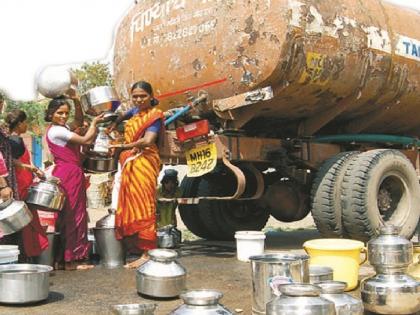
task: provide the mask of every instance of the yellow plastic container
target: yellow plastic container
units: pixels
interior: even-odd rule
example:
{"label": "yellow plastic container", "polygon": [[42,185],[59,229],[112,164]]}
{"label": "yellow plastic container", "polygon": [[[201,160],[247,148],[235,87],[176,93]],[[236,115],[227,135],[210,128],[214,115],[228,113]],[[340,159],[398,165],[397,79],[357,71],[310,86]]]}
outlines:
{"label": "yellow plastic container", "polygon": [[[362,242],[348,239],[317,239],[308,241],[303,244],[303,247],[310,257],[310,264],[316,265],[327,266],[333,268],[333,277],[335,281],[343,281],[347,283],[346,291],[350,291],[357,287],[358,283],[359,266],[365,262],[367,258],[366,250]],[[360,254],[362,253],[366,254],[363,260],[360,259]]]}
{"label": "yellow plastic container", "polygon": [[408,274],[413,277],[418,281],[420,281],[420,245],[415,245],[413,248],[413,262],[408,268]]}

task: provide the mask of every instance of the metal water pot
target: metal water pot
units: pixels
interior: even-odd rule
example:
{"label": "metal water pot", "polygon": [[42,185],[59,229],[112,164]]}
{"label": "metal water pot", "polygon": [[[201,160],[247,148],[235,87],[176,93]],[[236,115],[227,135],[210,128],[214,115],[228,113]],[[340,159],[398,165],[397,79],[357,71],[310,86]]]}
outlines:
{"label": "metal water pot", "polygon": [[326,281],[315,284],[321,288],[321,294],[320,296],[334,303],[337,315],[363,315],[364,311],[363,304],[361,300],[357,299],[346,293],[344,291],[347,285],[345,282],[335,281]]}
{"label": "metal water pot", "polygon": [[109,214],[97,221],[96,226],[93,230],[94,230],[94,235],[96,242],[97,248],[100,258],[101,265],[109,269],[121,267],[125,264],[125,254],[123,246],[121,241],[117,240],[115,234],[115,209],[108,209]]}
{"label": "metal water pot", "polygon": [[253,299],[252,306],[252,313],[256,315],[265,314],[266,308],[266,304],[271,300],[278,295],[277,288],[279,284],[284,284],[296,282],[301,283],[309,283],[309,256],[305,255],[286,253],[271,253],[250,257],[252,272]]}
{"label": "metal water pot", "polygon": [[181,241],[181,232],[172,225],[168,225],[158,229],[157,233],[158,243],[158,247],[161,248],[173,248],[177,246]]}
{"label": "metal water pot", "polygon": [[315,285],[309,284],[299,284],[290,284],[280,285],[279,288],[282,296],[277,297],[268,303],[266,314],[269,315],[335,315],[336,313],[334,303],[324,298],[320,297],[321,289]]}
{"label": "metal water pot", "polygon": [[417,314],[420,310],[420,282],[403,273],[396,273],[394,274],[381,274],[362,280],[360,287],[361,289],[361,296],[366,310],[380,314],[392,314],[396,315],[401,314]]}
{"label": "metal water pot", "polygon": [[13,304],[23,304],[36,302],[44,300],[48,298],[50,281],[49,280],[49,275],[53,268],[49,266],[33,264],[12,264],[8,265],[0,265],[0,303]]}
{"label": "metal water pot", "polygon": [[154,297],[164,298],[175,297],[181,294],[186,288],[186,271],[184,267],[175,260],[178,256],[176,251],[168,249],[155,249],[149,251],[150,260],[139,267],[136,272],[137,291],[141,294]]}
{"label": "metal water pot", "polygon": [[23,201],[18,201],[11,199],[4,202],[0,198],[0,230],[3,235],[7,235],[12,234],[20,230],[30,223],[33,217],[31,212]]}
{"label": "metal water pot", "polygon": [[320,282],[325,281],[333,280],[333,270],[331,267],[325,266],[314,265],[310,265],[309,268],[309,275],[310,281],[308,281],[312,284],[316,284]]}
{"label": "metal water pot", "polygon": [[81,104],[83,108],[86,113],[94,115],[98,115],[104,112],[112,112],[120,106],[120,101],[114,88],[109,86],[100,86],[91,89],[80,97]]}
{"label": "metal water pot", "polygon": [[50,98],[54,98],[63,95],[67,94],[70,89],[76,89],[78,83],[76,78],[74,74],[69,70],[62,67],[53,66],[49,66],[42,70],[39,75],[37,79],[37,89],[39,93],[46,97]]}
{"label": "metal water pot", "polygon": [[180,296],[184,303],[184,304],[180,306],[171,312],[170,315],[233,315],[233,313],[218,302],[224,296],[221,292],[213,290],[201,289],[203,290],[195,290],[184,293]]}
{"label": "metal water pot", "polygon": [[38,182],[31,185],[29,189],[27,198],[26,199],[26,203],[35,205],[42,208],[42,210],[49,211],[60,211],[63,207],[66,199],[64,191],[59,187],[60,182],[59,178],[53,176],[49,176],[46,180],[42,180]]}
{"label": "metal water pot", "polygon": [[412,263],[413,255],[413,246],[411,242],[403,237],[399,236],[399,228],[392,225],[384,225],[379,230],[379,236],[369,241],[367,245],[368,251],[368,259],[370,264],[380,273],[384,270],[397,269],[404,269]]}

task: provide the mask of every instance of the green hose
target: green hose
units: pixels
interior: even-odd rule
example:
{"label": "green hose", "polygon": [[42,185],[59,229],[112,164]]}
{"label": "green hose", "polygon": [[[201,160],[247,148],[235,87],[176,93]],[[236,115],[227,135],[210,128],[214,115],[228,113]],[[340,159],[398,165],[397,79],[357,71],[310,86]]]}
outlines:
{"label": "green hose", "polygon": [[420,143],[418,139],[413,137],[404,136],[400,136],[380,134],[344,134],[340,135],[320,136],[314,139],[314,142],[325,143],[344,143],[357,142],[380,143],[389,143],[394,144],[409,145],[418,146]]}

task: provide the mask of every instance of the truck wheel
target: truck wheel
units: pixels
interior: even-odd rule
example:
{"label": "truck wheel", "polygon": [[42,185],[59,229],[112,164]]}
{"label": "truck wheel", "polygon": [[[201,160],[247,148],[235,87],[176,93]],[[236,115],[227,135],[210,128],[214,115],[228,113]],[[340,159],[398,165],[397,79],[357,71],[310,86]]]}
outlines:
{"label": "truck wheel", "polygon": [[[206,226],[218,240],[233,240],[236,231],[245,230],[261,230],[265,225],[269,217],[269,212],[257,206],[255,202],[251,200],[247,201],[228,201],[206,200],[202,200],[199,205],[199,213],[202,221]],[[199,185],[199,195],[215,196],[223,194],[226,190],[220,180],[216,183],[209,178],[202,178]]]}
{"label": "truck wheel", "polygon": [[325,161],[317,173],[311,191],[311,209],[312,215],[318,230],[323,237],[341,237],[345,235],[342,223],[342,213],[340,197],[341,191],[341,184],[348,164],[352,157],[353,157],[360,152],[355,151],[348,152],[343,152]]}
{"label": "truck wheel", "polygon": [[379,150],[372,150],[353,157],[349,164],[342,183],[342,207],[344,228],[352,238],[363,241],[367,241],[376,235],[377,228],[385,224],[392,224],[400,228],[400,235],[409,239],[414,235],[420,214],[420,187],[415,169],[410,161],[400,152],[396,150],[383,149]]}
{"label": "truck wheel", "polygon": [[[212,234],[203,223],[200,218],[199,213],[198,205],[194,204],[190,205],[184,204],[178,206],[179,211],[182,221],[191,232],[201,238],[210,239],[214,238]],[[197,185],[200,179],[198,178],[192,178],[184,177],[181,184],[182,197],[193,197],[197,196]]]}

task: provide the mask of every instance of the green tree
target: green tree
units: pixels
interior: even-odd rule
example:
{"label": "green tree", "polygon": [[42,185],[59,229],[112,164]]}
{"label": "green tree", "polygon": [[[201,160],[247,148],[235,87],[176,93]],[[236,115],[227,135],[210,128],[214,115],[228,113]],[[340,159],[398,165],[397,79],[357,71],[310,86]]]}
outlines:
{"label": "green tree", "polygon": [[78,69],[72,69],[76,77],[79,81],[78,88],[78,93],[81,95],[85,93],[90,89],[99,86],[114,86],[114,82],[110,70],[110,65],[98,61],[90,63],[85,63]]}

